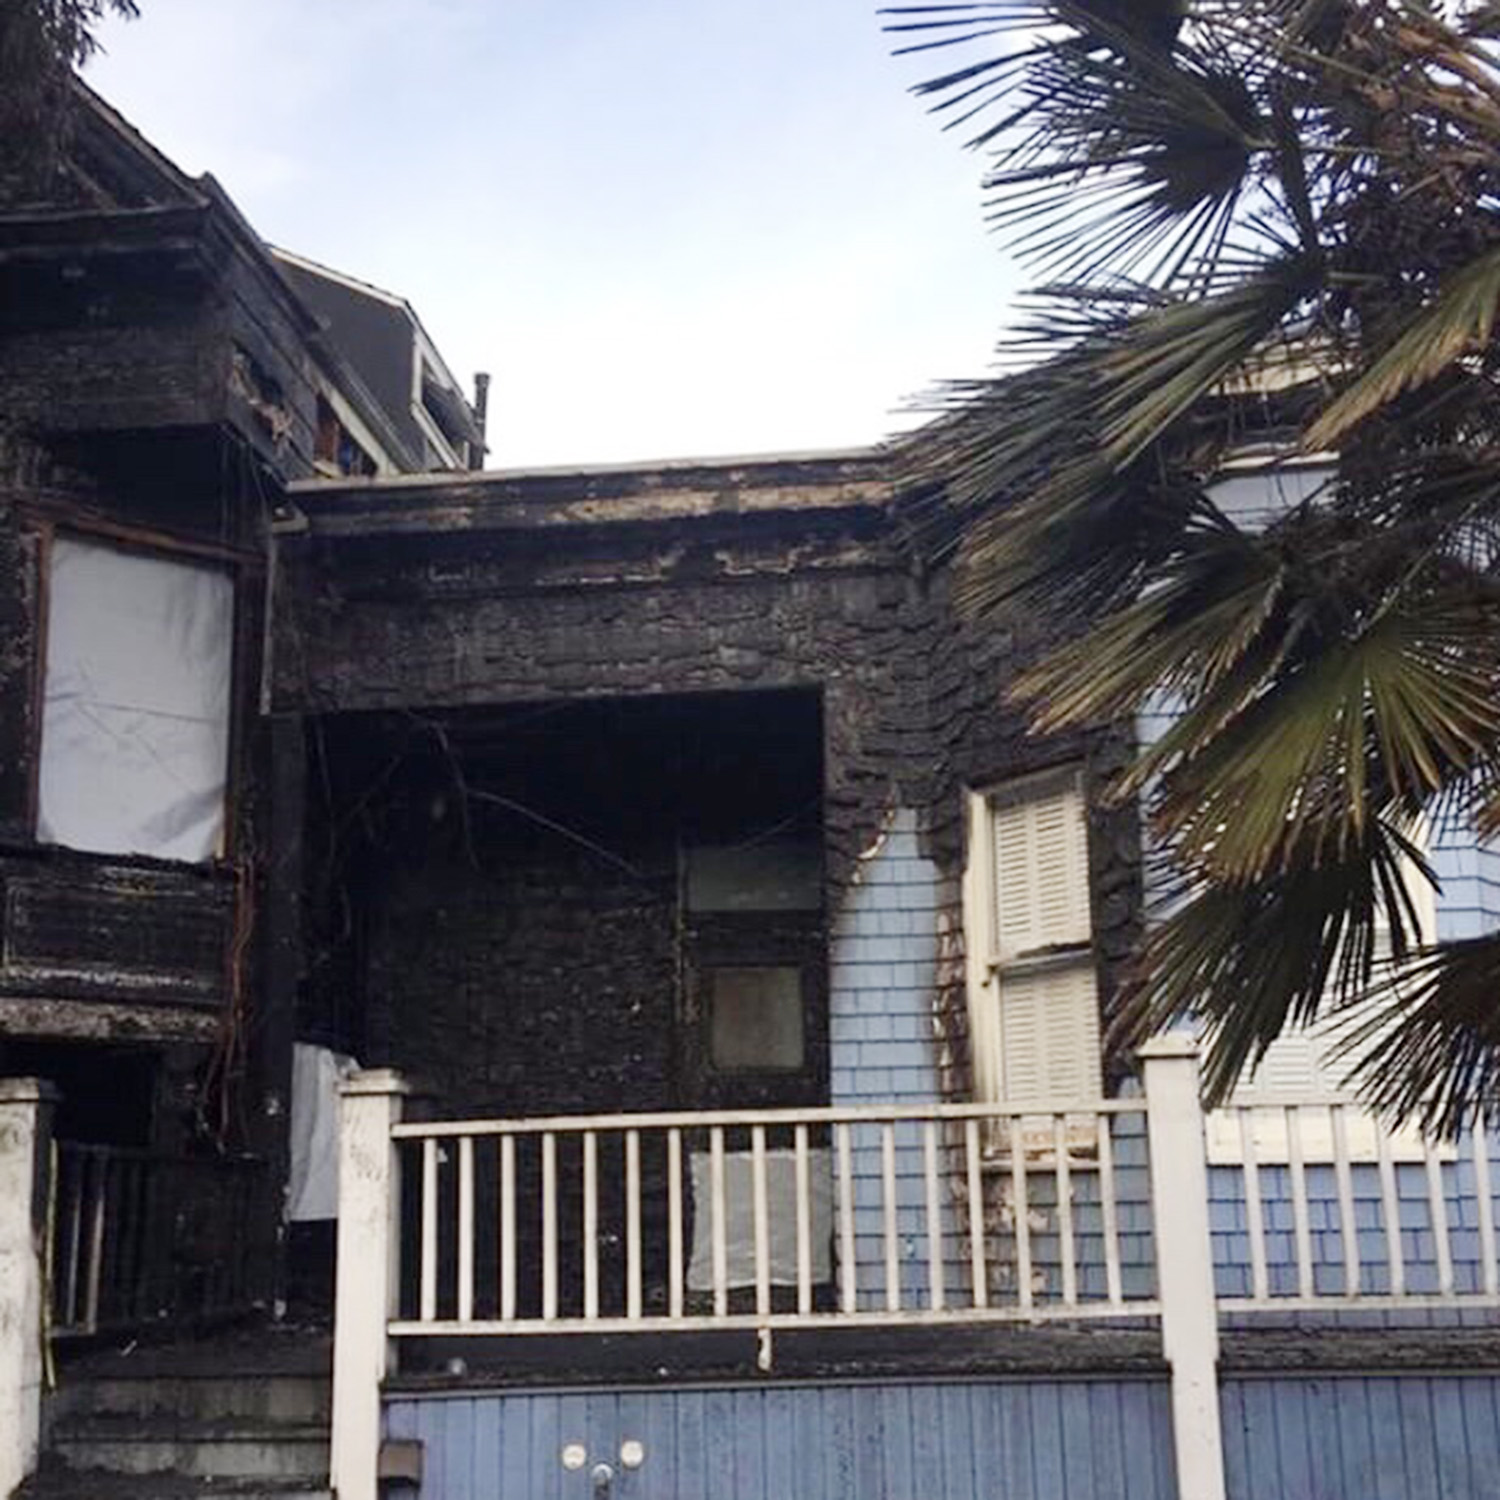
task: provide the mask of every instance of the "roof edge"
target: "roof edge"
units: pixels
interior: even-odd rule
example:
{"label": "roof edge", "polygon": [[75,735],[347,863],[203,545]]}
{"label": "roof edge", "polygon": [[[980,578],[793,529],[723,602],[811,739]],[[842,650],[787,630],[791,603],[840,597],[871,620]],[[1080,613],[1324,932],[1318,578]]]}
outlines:
{"label": "roof edge", "polygon": [[438,487],[458,483],[466,487],[488,484],[502,485],[532,479],[588,478],[621,475],[743,468],[769,468],[780,465],[851,464],[880,461],[894,452],[892,445],[878,444],[865,447],[818,450],[793,450],[746,454],[698,456],[602,463],[510,467],[343,479],[314,479],[293,481],[288,489],[295,494],[319,494],[345,491],[358,494]]}

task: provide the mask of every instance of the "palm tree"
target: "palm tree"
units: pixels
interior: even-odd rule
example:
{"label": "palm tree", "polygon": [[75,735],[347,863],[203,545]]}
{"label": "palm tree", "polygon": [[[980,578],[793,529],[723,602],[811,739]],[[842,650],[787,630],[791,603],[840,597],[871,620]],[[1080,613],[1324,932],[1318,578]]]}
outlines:
{"label": "palm tree", "polygon": [[[912,475],[936,496],[925,516],[929,546],[952,555],[963,604],[983,617],[1020,609],[1068,625],[1072,641],[1027,672],[1017,688],[1039,732],[1129,717],[1167,695],[1177,711],[1170,730],[1141,754],[1118,794],[1142,797],[1157,844],[1169,852],[1177,887],[1109,1021],[1120,1044],[1192,1015],[1209,1037],[1208,1091],[1221,1098],[1287,1026],[1348,1015],[1343,1057],[1352,1079],[1376,1105],[1451,1130],[1478,1108],[1500,1114],[1500,935],[1424,947],[1408,871],[1431,878],[1420,833],[1455,817],[1500,833],[1500,52],[1500,5],[1399,0],[987,0],[887,12],[903,51],[961,48],[956,64],[917,90],[992,159],[989,216],[1038,279],[1026,323],[1002,345],[1002,373],[940,391],[936,419],[911,449]],[[1251,447],[1289,459],[1326,456],[1326,479],[1264,526],[1246,526],[1215,501],[1214,478]]]}

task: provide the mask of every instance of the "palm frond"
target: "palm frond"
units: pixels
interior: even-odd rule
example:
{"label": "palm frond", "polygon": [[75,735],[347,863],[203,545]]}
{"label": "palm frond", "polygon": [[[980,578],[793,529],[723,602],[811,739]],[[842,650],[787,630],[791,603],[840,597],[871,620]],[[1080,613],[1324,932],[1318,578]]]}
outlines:
{"label": "palm frond", "polygon": [[1096,398],[1106,456],[1117,467],[1128,463],[1184,413],[1213,393],[1269,339],[1320,284],[1319,263],[1297,254],[1273,261],[1231,289],[1211,297],[1191,299],[1143,314],[1101,353],[1097,374],[1102,393]]}
{"label": "palm frond", "polygon": [[1379,972],[1379,952],[1386,941],[1405,958],[1420,940],[1408,887],[1411,869],[1426,870],[1410,839],[1384,820],[1373,820],[1360,844],[1335,863],[1308,859],[1254,881],[1200,885],[1148,933],[1133,974],[1110,1019],[1109,1045],[1127,1051],[1162,1030],[1189,1020],[1200,1027],[1207,1045],[1204,1069],[1205,1093],[1214,1102],[1222,1101],[1288,1026],[1309,1026],[1323,1013],[1348,1006],[1367,996]]}
{"label": "palm frond", "polygon": [[1278,675],[1227,722],[1212,695],[1189,707],[1158,744],[1141,757],[1128,782],[1136,790],[1153,775],[1164,778],[1152,819],[1186,859],[1228,881],[1259,877],[1312,849],[1319,858],[1336,860],[1361,842],[1377,809],[1390,803],[1414,810],[1468,776],[1500,729],[1492,628],[1470,614],[1438,603],[1386,610],[1349,640],[1321,641],[1304,608],[1288,608],[1276,625],[1298,638],[1286,643]]}
{"label": "palm frond", "polygon": [[1412,962],[1398,966],[1348,1018],[1333,1057],[1372,1106],[1402,1118],[1415,1118],[1434,1133],[1452,1136],[1481,1114],[1492,1125],[1500,1120],[1500,933],[1442,945]]}
{"label": "palm frond", "polygon": [[1274,553],[1228,525],[1201,526],[1186,535],[1184,554],[1149,592],[1049,655],[1019,678],[1012,695],[1033,706],[1032,725],[1041,734],[1133,716],[1154,696],[1211,689],[1244,660],[1281,596],[1285,576]]}
{"label": "palm frond", "polygon": [[1196,13],[1184,0],[995,0],[994,4],[917,7],[885,11],[887,28],[909,39],[899,51],[979,46],[979,56],[914,86],[950,128],[974,126],[968,145],[997,152],[987,185],[995,193],[990,219],[1018,255],[1059,275],[1087,276],[1134,269],[1162,285],[1210,280],[1257,155],[1272,145],[1260,102],[1245,80],[1257,71],[1233,67],[1221,43],[1208,46],[1188,24]]}
{"label": "palm frond", "polygon": [[1500,304],[1500,250],[1497,246],[1452,274],[1427,306],[1412,319],[1401,335],[1330,404],[1304,434],[1303,443],[1308,450],[1322,450],[1335,446],[1350,429],[1402,393],[1429,382],[1462,357],[1490,341]]}

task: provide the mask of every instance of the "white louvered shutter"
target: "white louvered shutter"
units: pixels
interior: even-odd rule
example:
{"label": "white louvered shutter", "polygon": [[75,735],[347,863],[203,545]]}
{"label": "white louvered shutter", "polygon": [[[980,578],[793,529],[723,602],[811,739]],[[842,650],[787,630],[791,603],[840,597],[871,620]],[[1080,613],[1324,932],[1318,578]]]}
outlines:
{"label": "white louvered shutter", "polygon": [[1330,1091],[1321,1062],[1321,1047],[1315,1031],[1300,1027],[1287,1030],[1269,1048],[1254,1073],[1242,1079],[1235,1089],[1232,1102],[1239,1104],[1295,1103],[1319,1098]]}
{"label": "white louvered shutter", "polygon": [[1039,786],[1035,793],[998,795],[990,801],[993,869],[992,973],[998,1016],[1001,1091],[1006,1104],[1025,1105],[1096,1099],[1102,1092],[1098,1008],[1091,938],[1087,829],[1083,796],[1076,781]]}
{"label": "white louvered shutter", "polygon": [[1086,826],[1082,795],[1074,784],[1021,801],[996,803],[993,810],[995,925],[1000,951],[993,957],[1001,963],[1047,948],[1088,943],[1091,937]]}
{"label": "white louvered shutter", "polygon": [[1098,1099],[1102,1094],[1098,1005],[1091,956],[1087,961],[1033,974],[1001,974],[999,982],[1000,1021],[1004,1099],[1007,1104],[1026,1106]]}

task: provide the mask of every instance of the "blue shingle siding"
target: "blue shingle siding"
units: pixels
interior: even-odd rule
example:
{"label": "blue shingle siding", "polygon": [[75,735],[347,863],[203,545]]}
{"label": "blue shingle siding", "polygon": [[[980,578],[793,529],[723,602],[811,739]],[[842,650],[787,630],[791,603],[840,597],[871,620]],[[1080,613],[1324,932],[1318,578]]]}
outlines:
{"label": "blue shingle siding", "polygon": [[[915,813],[895,813],[880,847],[866,860],[831,929],[831,1094],[834,1104],[924,1103],[941,1098],[933,1008],[941,912],[958,909],[960,892],[919,851]],[[1128,1297],[1152,1296],[1154,1275],[1144,1117],[1124,1115],[1112,1123],[1123,1290]],[[897,1234],[903,1306],[923,1305],[928,1299],[926,1189],[921,1132],[905,1125],[896,1132]],[[861,1129],[854,1140],[857,1281],[862,1308],[884,1306],[886,1253],[880,1132]],[[1039,1302],[1056,1301],[1062,1294],[1061,1248],[1056,1215],[1056,1182],[1049,1165],[1027,1175],[1028,1218],[1032,1228],[1033,1290]],[[1081,1164],[1073,1177],[1078,1295],[1090,1300],[1106,1295],[1103,1218],[1096,1172]],[[1007,1168],[986,1174],[986,1249],[991,1293],[999,1300],[1014,1300],[1016,1254],[1011,1184]],[[967,1233],[949,1195],[953,1172],[963,1173],[962,1153],[944,1151],[940,1155],[946,1291],[961,1306],[971,1296]]]}
{"label": "blue shingle siding", "polygon": [[1480,936],[1500,929],[1500,846],[1482,843],[1467,820],[1456,815],[1441,819],[1431,838],[1430,858],[1441,887],[1436,898],[1437,937],[1443,941],[1455,941]]}
{"label": "blue shingle siding", "polygon": [[[893,814],[882,842],[863,861],[832,924],[830,963],[831,1100],[835,1105],[924,1104],[941,1098],[934,1019],[939,913],[953,907],[957,893],[919,849],[916,813],[903,809]],[[881,1137],[878,1130],[860,1128],[853,1139],[857,1282],[861,1307],[885,1305],[886,1254]],[[905,1125],[897,1130],[896,1172],[897,1236],[904,1307],[923,1305],[928,1298],[925,1157],[919,1128]],[[950,1203],[949,1175],[944,1169],[941,1193],[945,1246],[957,1247],[956,1218]],[[946,1285],[955,1295],[968,1286],[965,1263],[958,1261],[945,1268]],[[945,1150],[940,1156],[940,1171],[948,1164]]]}
{"label": "blue shingle siding", "polygon": [[[1246,1297],[1252,1294],[1250,1245],[1243,1167],[1221,1166],[1210,1169],[1210,1215],[1217,1289],[1222,1297]],[[1440,1284],[1427,1171],[1421,1163],[1399,1162],[1394,1165],[1399,1235],[1407,1293],[1414,1295],[1437,1294]],[[1459,1293],[1477,1293],[1483,1287],[1477,1185],[1471,1136],[1459,1144],[1455,1160],[1442,1163],[1441,1172],[1455,1287]],[[1315,1289],[1319,1295],[1344,1295],[1344,1251],[1335,1174],[1331,1165],[1310,1163],[1306,1169],[1309,1226]],[[1385,1210],[1377,1165],[1358,1161],[1350,1166],[1361,1293],[1378,1294],[1391,1290],[1390,1263]],[[1259,1169],[1269,1288],[1273,1297],[1296,1295],[1298,1283],[1289,1168],[1263,1164]],[[1500,1221],[1500,1181],[1491,1180],[1492,1215]],[[1500,1153],[1500,1143],[1490,1144],[1491,1159]]]}
{"label": "blue shingle siding", "polygon": [[[1162,1380],[1060,1379],[1005,1382],[822,1384],[624,1391],[472,1393],[395,1397],[385,1405],[386,1435],[422,1443],[425,1469],[417,1500],[487,1500],[496,1495],[548,1500],[587,1500],[594,1492],[590,1470],[603,1461],[616,1471],[611,1493],[628,1500],[945,1500],[1175,1500],[1168,1386]],[[636,1471],[622,1469],[621,1444],[631,1438],[643,1445],[644,1461]],[[560,1456],[571,1443],[583,1447],[584,1466],[565,1471]]]}

